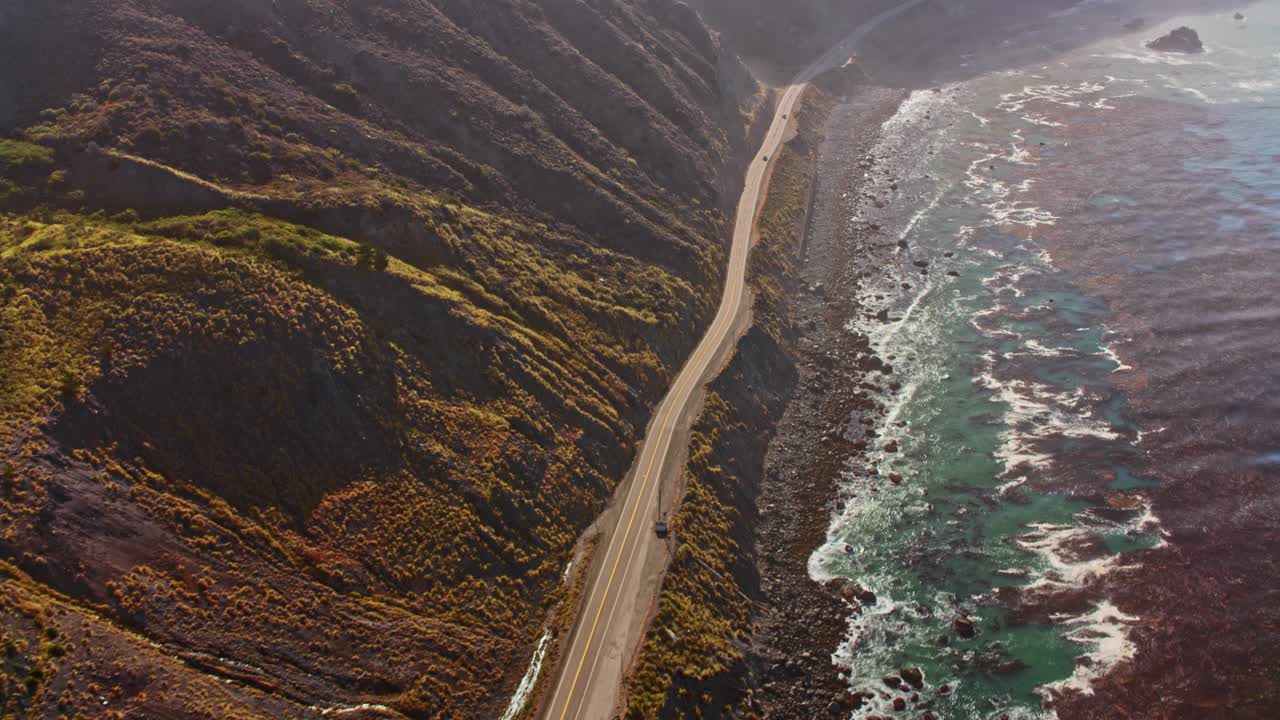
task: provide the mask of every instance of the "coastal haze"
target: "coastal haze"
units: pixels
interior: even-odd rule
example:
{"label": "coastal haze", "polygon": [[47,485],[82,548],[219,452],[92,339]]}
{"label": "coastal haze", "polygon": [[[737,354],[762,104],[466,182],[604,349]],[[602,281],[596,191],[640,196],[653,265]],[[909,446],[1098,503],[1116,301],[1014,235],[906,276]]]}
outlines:
{"label": "coastal haze", "polygon": [[1275,0],[227,0],[13,0],[0,3],[0,710],[3,718],[254,718],[648,720],[694,718],[807,720],[1258,719],[1280,718],[1280,178],[1280,3]]}

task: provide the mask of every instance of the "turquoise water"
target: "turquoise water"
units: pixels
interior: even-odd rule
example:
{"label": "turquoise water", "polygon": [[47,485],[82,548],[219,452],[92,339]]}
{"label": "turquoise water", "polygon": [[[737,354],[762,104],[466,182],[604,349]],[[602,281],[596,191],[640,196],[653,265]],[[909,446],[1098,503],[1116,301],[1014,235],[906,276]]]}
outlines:
{"label": "turquoise water", "polygon": [[[1165,541],[1148,497],[1160,485],[1144,471],[1143,433],[1164,431],[1136,423],[1122,384],[1136,373],[1117,359],[1117,313],[1094,288],[1102,275],[1088,271],[1087,252],[1051,234],[1085,216],[1093,226],[1157,237],[1122,273],[1127,277],[1151,276],[1213,250],[1172,230],[1179,218],[1152,208],[1150,194],[1138,186],[1091,186],[1090,163],[1107,163],[1109,133],[1140,144],[1124,115],[1148,102],[1168,104],[1172,133],[1201,133],[1232,151],[1183,168],[1170,184],[1203,182],[1205,173],[1229,173],[1237,183],[1224,187],[1215,222],[1224,234],[1276,220],[1278,132],[1280,10],[1272,3],[1254,7],[1246,24],[1221,16],[1190,19],[1210,48],[1204,57],[1172,58],[1148,52],[1140,42],[1180,22],[1076,50],[1042,66],[998,73],[914,95],[885,129],[877,157],[894,159],[893,179],[902,187],[889,209],[850,205],[853,221],[875,221],[908,243],[898,269],[863,290],[870,316],[887,307],[891,322],[851,317],[848,331],[868,334],[877,353],[895,366],[901,390],[882,389],[888,412],[875,426],[874,447],[896,441],[898,452],[878,452],[846,468],[842,512],[832,520],[828,543],[810,559],[814,577],[846,576],[876,593],[877,602],[851,614],[848,640],[836,655],[855,690],[876,690],[876,699],[857,715],[895,716],[891,702],[912,692],[892,691],[879,680],[905,667],[922,667],[929,685],[902,717],[916,717],[926,706],[946,718],[1040,717],[1050,712],[1053,694],[1076,691],[1136,651],[1127,634],[1137,618],[1111,605],[1104,582]],[[963,640],[952,627],[958,616],[975,620],[978,637]],[[929,260],[929,274],[920,274],[913,260]],[[861,437],[862,425],[851,421],[850,436]],[[1084,249],[1094,238],[1075,239]]]}

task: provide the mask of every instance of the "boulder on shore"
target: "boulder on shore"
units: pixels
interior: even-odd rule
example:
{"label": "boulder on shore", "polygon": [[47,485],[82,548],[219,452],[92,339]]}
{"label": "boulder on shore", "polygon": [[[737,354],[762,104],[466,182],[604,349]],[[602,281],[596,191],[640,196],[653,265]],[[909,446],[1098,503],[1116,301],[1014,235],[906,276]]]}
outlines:
{"label": "boulder on shore", "polygon": [[862,591],[861,587],[849,579],[841,577],[836,577],[827,583],[827,587],[840,597],[847,602],[851,602],[856,599]]}
{"label": "boulder on shore", "polygon": [[1176,29],[1162,37],[1147,43],[1148,48],[1163,52],[1172,52],[1192,54],[1203,52],[1204,48],[1197,32],[1189,27],[1184,26]]}

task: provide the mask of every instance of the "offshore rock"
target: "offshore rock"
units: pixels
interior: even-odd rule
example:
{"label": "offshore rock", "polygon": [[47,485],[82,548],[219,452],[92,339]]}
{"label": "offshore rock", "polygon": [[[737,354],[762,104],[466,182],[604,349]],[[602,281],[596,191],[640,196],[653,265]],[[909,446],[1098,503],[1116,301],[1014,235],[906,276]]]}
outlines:
{"label": "offshore rock", "polygon": [[1184,26],[1176,29],[1162,37],[1147,43],[1148,48],[1163,52],[1173,52],[1191,54],[1203,52],[1204,48],[1197,32],[1189,27]]}

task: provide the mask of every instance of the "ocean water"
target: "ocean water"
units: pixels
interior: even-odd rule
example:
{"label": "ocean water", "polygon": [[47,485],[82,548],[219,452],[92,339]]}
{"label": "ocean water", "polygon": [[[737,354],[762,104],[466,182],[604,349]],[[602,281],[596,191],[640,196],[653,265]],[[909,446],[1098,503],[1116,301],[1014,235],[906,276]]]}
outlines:
{"label": "ocean water", "polygon": [[[894,159],[894,198],[887,208],[851,202],[850,223],[875,222],[904,247],[888,273],[876,272],[861,290],[869,316],[849,318],[848,331],[868,334],[877,353],[893,365],[897,390],[881,384],[889,412],[870,427],[876,453],[846,469],[840,511],[809,564],[814,578],[847,577],[876,593],[878,601],[850,615],[848,638],[836,655],[853,689],[876,694],[856,716],[916,717],[927,707],[945,718],[1048,717],[1060,693],[1090,692],[1091,681],[1138,652],[1130,634],[1142,608],[1119,608],[1108,589],[1169,540],[1152,502],[1164,484],[1217,458],[1266,468],[1280,463],[1280,441],[1252,428],[1280,411],[1274,340],[1280,330],[1280,256],[1280,2],[1245,7],[1246,21],[1225,13],[1184,18],[1088,44],[1046,61],[914,93],[884,129],[876,157]],[[1204,55],[1155,54],[1142,44],[1182,23],[1196,27],[1208,48]],[[926,690],[892,690],[881,680],[908,666],[924,670]],[[973,619],[979,635],[960,639],[952,625],[959,617]],[[1053,23],[1074,23],[1068,11],[1035,32],[1054,33]],[[861,437],[868,428],[851,418],[849,436]],[[908,711],[894,713],[894,698],[908,700]]]}

